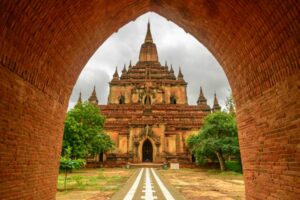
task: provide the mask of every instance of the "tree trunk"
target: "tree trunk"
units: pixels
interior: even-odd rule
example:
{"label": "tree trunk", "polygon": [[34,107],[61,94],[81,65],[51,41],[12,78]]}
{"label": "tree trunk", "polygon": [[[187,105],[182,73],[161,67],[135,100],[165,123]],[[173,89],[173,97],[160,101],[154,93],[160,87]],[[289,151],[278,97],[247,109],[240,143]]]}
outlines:
{"label": "tree trunk", "polygon": [[66,188],[67,174],[67,168],[65,171],[65,176],[64,185],[64,189],[66,192]]}
{"label": "tree trunk", "polygon": [[216,154],[219,161],[221,171],[225,171],[226,170],[225,163],[223,156],[222,156],[221,152],[217,151],[215,151],[215,155]]}

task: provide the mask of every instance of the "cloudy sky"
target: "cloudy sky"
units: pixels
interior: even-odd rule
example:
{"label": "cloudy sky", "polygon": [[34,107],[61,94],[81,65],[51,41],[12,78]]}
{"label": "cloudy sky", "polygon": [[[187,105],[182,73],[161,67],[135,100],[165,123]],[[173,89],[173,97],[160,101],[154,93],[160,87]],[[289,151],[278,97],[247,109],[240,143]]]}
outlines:
{"label": "cloudy sky", "polygon": [[151,24],[151,30],[153,39],[156,44],[160,61],[163,66],[166,60],[168,65],[172,64],[176,77],[177,75],[179,66],[181,66],[184,78],[188,83],[188,100],[190,105],[196,104],[199,93],[200,86],[202,86],[209,105],[213,105],[213,95],[216,91],[220,105],[224,106],[226,97],[229,95],[230,87],[226,75],[216,59],[204,46],[191,35],[186,33],[185,31],[174,23],[152,12],[139,17],[134,21],[130,22],[111,35],[98,49],[90,59],[82,71],[73,90],[69,103],[69,109],[73,107],[78,99],[79,91],[83,92],[82,93],[83,100],[87,100],[91,93],[95,84],[97,95],[100,104],[107,104],[108,91],[109,87],[108,83],[111,79],[117,65],[119,73],[119,75],[125,63],[127,67],[131,59],[133,65],[138,61],[140,46],[144,41],[148,19]]}

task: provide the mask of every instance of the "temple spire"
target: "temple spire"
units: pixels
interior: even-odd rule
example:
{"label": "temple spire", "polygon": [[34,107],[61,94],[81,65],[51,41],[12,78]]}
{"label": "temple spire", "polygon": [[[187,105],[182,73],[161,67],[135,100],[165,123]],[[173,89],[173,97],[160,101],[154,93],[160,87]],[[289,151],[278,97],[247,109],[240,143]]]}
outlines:
{"label": "temple spire", "polygon": [[147,27],[147,31],[145,39],[145,43],[147,43],[148,42],[153,43],[152,34],[151,33],[150,22],[148,21]]}
{"label": "temple spire", "polygon": [[150,23],[148,22],[146,35],[144,43],[141,46],[139,57],[139,62],[158,62],[158,56],[156,46],[154,42],[153,44],[153,41],[150,27]]}
{"label": "temple spire", "polygon": [[127,76],[126,64],[125,63],[122,71],[121,79],[128,77]]}
{"label": "temple spire", "polygon": [[82,94],[80,90],[79,95],[76,105],[78,105],[82,103]]}
{"label": "temple spire", "polygon": [[127,73],[126,65],[125,63],[122,71],[122,73]]}
{"label": "temple spire", "polygon": [[202,111],[206,112],[210,112],[211,108],[210,107],[207,103],[207,99],[205,97],[201,86],[200,89],[200,93],[197,101],[197,105],[199,106]]}
{"label": "temple spire", "polygon": [[170,72],[170,73],[174,73],[174,71],[171,63]]}
{"label": "temple spire", "polygon": [[168,65],[166,60],[165,63],[165,69],[168,70]]}
{"label": "temple spire", "polygon": [[129,65],[128,69],[131,69],[132,67],[131,59]]}
{"label": "temple spire", "polygon": [[94,104],[98,104],[98,99],[97,98],[95,86],[94,87],[94,88],[91,95],[88,100],[89,100],[90,103]]}
{"label": "temple spire", "polygon": [[173,71],[172,63],[170,69],[169,73],[171,77],[171,79],[176,80],[176,78],[174,74],[174,69]]}
{"label": "temple spire", "polygon": [[213,111],[214,112],[222,110],[221,109],[220,105],[219,105],[216,93],[215,92],[214,97]]}
{"label": "temple spire", "polygon": [[179,67],[179,70],[177,78],[179,80],[183,80],[183,75],[181,71],[181,67]]}
{"label": "temple spire", "polygon": [[200,87],[200,92],[199,99],[201,97],[205,98],[204,95],[201,85]]}
{"label": "temple spire", "polygon": [[116,65],[116,69],[113,75],[113,79],[116,80],[120,79],[119,78],[119,76],[117,67]]}

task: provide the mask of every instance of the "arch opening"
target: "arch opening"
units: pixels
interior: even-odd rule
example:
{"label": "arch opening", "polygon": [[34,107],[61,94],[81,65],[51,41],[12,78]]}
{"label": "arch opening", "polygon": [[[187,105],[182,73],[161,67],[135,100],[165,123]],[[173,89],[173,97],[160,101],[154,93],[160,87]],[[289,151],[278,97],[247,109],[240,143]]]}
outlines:
{"label": "arch opening", "polygon": [[[142,52],[139,52],[142,44],[144,40],[148,19],[151,24],[151,31],[153,41],[156,45],[157,50],[155,58],[161,65],[166,65],[171,75],[175,80],[180,67],[180,65],[184,76],[184,80],[188,81],[187,90],[187,102],[192,105],[196,104],[199,93],[199,87],[202,86],[206,92],[205,95],[210,105],[213,101],[213,91],[216,91],[220,100],[220,104],[224,106],[225,97],[228,96],[231,90],[227,77],[217,59],[200,41],[193,36],[186,33],[178,24],[169,21],[161,15],[156,12],[146,12],[139,16],[134,22],[130,22],[124,25],[115,33],[109,37],[105,41],[92,56],[85,66],[73,88],[69,103],[69,108],[73,107],[76,103],[79,93],[83,87],[93,87],[96,83],[96,89],[100,104],[107,104],[106,98],[109,94],[107,84],[116,73],[116,65],[119,78],[125,80],[128,76],[127,72],[129,68],[138,63]],[[177,100],[168,96],[164,96],[166,102],[178,103]],[[145,94],[139,94],[140,102],[146,104]],[[147,69],[145,77],[155,76]],[[83,92],[83,98],[87,98],[90,93]],[[135,30],[135,37],[128,37],[128,35],[132,35]],[[180,56],[172,56],[174,51]],[[110,59],[109,55],[115,55],[114,59]],[[201,70],[193,70],[199,66],[201,66]],[[121,55],[117,52],[126,52]],[[151,104],[153,103],[151,95],[150,100]],[[87,82],[86,79],[94,81]],[[129,50],[127,46],[132,46]],[[218,79],[217,83],[214,78]],[[147,96],[147,101],[150,99]]]}
{"label": "arch opening", "polygon": [[122,94],[119,98],[119,104],[125,104],[125,98]]}
{"label": "arch opening", "polygon": [[144,99],[144,104],[147,105],[151,105],[151,97],[148,95],[146,95]]}
{"label": "arch opening", "polygon": [[152,144],[149,139],[146,139],[143,144],[142,151],[142,162],[153,162],[153,148]]}
{"label": "arch opening", "polygon": [[171,96],[170,99],[170,104],[176,104],[176,97],[175,96]]}

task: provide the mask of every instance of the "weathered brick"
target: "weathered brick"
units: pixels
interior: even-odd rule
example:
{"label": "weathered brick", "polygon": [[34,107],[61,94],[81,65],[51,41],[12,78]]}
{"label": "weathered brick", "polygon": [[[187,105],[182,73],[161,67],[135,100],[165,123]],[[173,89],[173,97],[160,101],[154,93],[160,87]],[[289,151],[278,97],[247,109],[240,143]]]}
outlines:
{"label": "weathered brick", "polygon": [[288,178],[281,179],[280,174],[299,178],[300,98],[300,47],[299,43],[300,27],[300,0],[251,1],[241,0],[214,1],[204,0],[177,1],[165,0],[121,0],[117,2],[101,0],[67,0],[23,1],[1,0],[0,5],[0,79],[0,100],[0,199],[55,199],[56,183],[64,119],[70,94],[76,80],[87,61],[99,46],[114,32],[123,25],[144,13],[151,10],[173,21],[194,36],[208,48],[221,64],[230,82],[237,105],[239,135],[245,178],[247,199],[296,199],[299,195],[299,187]]}

